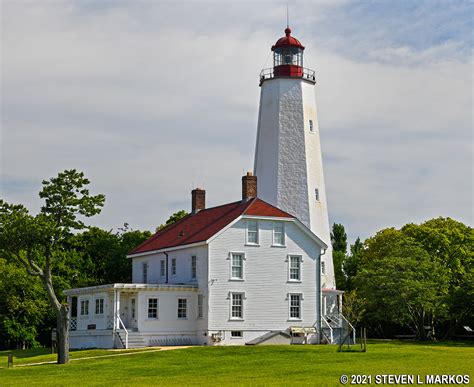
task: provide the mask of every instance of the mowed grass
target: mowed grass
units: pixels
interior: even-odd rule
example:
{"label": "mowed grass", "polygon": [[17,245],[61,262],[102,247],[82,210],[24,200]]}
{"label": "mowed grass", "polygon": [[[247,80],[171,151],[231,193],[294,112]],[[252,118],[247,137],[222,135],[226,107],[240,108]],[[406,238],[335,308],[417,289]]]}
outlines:
{"label": "mowed grass", "polygon": [[[339,377],[343,374],[412,374],[416,375],[437,374],[469,374],[472,383],[474,366],[474,347],[466,343],[409,343],[392,341],[369,342],[367,353],[347,352],[338,353],[336,346],[288,346],[196,347],[168,351],[148,352],[127,356],[105,357],[87,360],[79,360],[63,366],[53,365],[28,366],[11,369],[0,369],[0,386],[21,385],[69,386],[79,383],[83,385],[225,385],[331,385],[340,386]],[[94,351],[83,351],[88,356],[94,355]],[[81,352],[74,352],[74,356],[78,357]]]}

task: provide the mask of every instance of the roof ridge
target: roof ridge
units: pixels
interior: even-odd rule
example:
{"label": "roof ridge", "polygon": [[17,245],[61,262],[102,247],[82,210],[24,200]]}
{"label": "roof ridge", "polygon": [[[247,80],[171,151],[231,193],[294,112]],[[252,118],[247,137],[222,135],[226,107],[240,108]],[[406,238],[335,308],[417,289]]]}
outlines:
{"label": "roof ridge", "polygon": [[249,209],[250,211],[250,207],[257,202],[257,200],[283,213],[289,216],[290,217],[295,218],[297,217],[293,215],[285,211],[284,211],[277,207],[257,197],[255,197],[252,201],[250,205],[245,209],[243,213],[245,214]]}

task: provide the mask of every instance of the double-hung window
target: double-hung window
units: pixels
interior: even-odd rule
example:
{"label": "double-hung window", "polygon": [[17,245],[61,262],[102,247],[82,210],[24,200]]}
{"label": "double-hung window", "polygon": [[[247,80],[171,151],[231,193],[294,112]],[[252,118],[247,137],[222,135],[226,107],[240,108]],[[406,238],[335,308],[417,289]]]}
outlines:
{"label": "double-hung window", "polygon": [[148,275],[148,263],[144,262],[146,263],[142,263],[142,283],[147,283]]}
{"label": "double-hung window", "polygon": [[243,269],[244,255],[241,253],[232,253],[231,256],[231,279],[243,279]]}
{"label": "double-hung window", "polygon": [[248,220],[247,223],[247,244],[251,244],[258,245],[259,242],[258,223],[256,220]]}
{"label": "double-hung window", "polygon": [[96,315],[100,315],[104,314],[104,300],[103,298],[99,298],[95,300],[95,313]]}
{"label": "double-hung window", "polygon": [[175,276],[177,271],[177,265],[176,258],[172,258],[171,265],[171,275]]}
{"label": "double-hung window", "polygon": [[231,319],[243,319],[243,306],[244,294],[242,293],[231,293]]}
{"label": "double-hung window", "polygon": [[289,256],[289,280],[292,281],[301,281],[301,257],[299,256]]}
{"label": "double-hung window", "polygon": [[187,299],[183,299],[179,298],[178,301],[177,315],[178,319],[186,319],[187,317]]}
{"label": "double-hung window", "polygon": [[203,298],[204,298],[202,294],[198,294],[197,307],[198,305],[198,318],[203,318]]}
{"label": "double-hung window", "polygon": [[197,258],[196,256],[192,256],[191,259],[191,277],[192,279],[196,279],[197,277]]}
{"label": "double-hung window", "polygon": [[294,319],[298,320],[301,319],[301,314],[302,316],[301,309],[301,305],[302,295],[300,294],[290,294],[289,297],[289,315],[290,319]]}
{"label": "double-hung window", "polygon": [[148,301],[148,319],[158,319],[158,299],[156,298],[149,298]]}
{"label": "double-hung window", "polygon": [[89,300],[81,300],[81,308],[80,312],[81,316],[85,316],[89,314]]}
{"label": "double-hung window", "polygon": [[165,277],[166,273],[166,265],[165,260],[161,260],[160,263],[160,277]]}
{"label": "double-hung window", "polygon": [[282,222],[274,222],[273,227],[273,243],[274,245],[283,246],[285,245],[285,236],[284,223]]}

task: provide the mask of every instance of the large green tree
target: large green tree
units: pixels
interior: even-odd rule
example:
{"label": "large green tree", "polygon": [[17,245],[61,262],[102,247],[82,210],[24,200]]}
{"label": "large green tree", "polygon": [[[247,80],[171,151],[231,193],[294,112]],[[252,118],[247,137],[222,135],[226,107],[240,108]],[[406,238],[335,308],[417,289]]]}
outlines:
{"label": "large green tree", "polygon": [[21,264],[26,270],[29,275],[39,278],[45,290],[50,304],[56,316],[58,339],[58,363],[63,364],[69,362],[69,306],[62,302],[53,282],[53,268],[58,264],[66,262],[68,258],[68,252],[65,247],[67,240],[74,231],[84,229],[86,226],[82,219],[100,213],[105,200],[104,195],[91,195],[88,189],[89,181],[82,172],[74,170],[65,170],[56,177],[43,181],[43,187],[39,194],[40,198],[44,199],[44,204],[37,215],[31,215],[23,205],[15,205],[0,201],[0,253],[8,260],[13,260]]}
{"label": "large green tree", "polygon": [[365,241],[365,248],[361,257],[361,264],[356,279],[359,295],[367,301],[366,319],[370,324],[387,322],[411,328],[419,339],[427,339],[426,326],[430,326],[434,335],[434,320],[437,315],[443,315],[446,311],[446,298],[449,278],[441,265],[432,259],[425,249],[414,239],[405,235],[402,231],[391,229],[386,229],[379,232],[373,237]]}

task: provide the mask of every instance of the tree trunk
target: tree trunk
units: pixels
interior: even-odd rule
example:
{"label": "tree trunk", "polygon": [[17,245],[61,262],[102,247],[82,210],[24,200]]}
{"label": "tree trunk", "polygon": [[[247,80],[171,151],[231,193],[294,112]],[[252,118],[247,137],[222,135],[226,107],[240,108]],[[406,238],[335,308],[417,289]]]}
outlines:
{"label": "tree trunk", "polygon": [[65,364],[69,363],[69,309],[68,305],[62,305],[57,315],[57,339],[58,353],[57,364]]}

